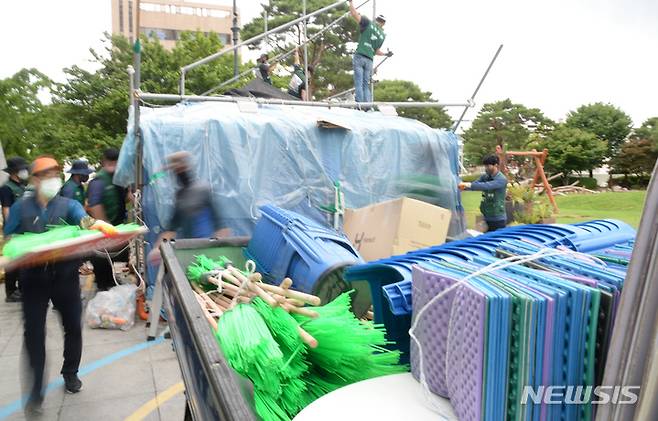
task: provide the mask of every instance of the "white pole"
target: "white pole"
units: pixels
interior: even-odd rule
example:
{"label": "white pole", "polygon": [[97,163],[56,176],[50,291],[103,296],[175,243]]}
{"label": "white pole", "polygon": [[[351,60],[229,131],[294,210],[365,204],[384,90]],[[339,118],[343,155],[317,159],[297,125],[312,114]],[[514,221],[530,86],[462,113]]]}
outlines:
{"label": "white pole", "polygon": [[[311,99],[309,91],[309,78],[310,76],[308,70],[308,52],[307,33],[307,23],[308,19],[303,20],[303,28],[304,50],[304,63],[305,85],[305,90],[307,101],[310,101]],[[307,13],[306,10],[306,0],[303,0],[303,14],[305,17]]]}

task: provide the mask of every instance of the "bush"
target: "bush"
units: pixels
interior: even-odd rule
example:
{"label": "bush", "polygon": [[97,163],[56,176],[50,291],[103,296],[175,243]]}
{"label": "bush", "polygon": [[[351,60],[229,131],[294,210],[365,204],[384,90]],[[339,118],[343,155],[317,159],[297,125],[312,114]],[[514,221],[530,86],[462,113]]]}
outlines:
{"label": "bush", "polygon": [[611,184],[623,187],[628,189],[639,190],[646,189],[650,181],[651,177],[649,176],[626,176],[618,178],[616,177],[611,178]]}

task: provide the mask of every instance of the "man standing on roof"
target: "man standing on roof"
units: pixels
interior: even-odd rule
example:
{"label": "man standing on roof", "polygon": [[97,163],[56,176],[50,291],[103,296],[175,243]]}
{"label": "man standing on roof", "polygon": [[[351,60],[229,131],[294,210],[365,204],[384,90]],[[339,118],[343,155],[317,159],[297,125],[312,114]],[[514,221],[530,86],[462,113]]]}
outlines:
{"label": "man standing on roof", "polygon": [[[13,157],[7,160],[7,167],[3,170],[9,174],[9,179],[0,189],[0,202],[2,206],[2,212],[3,220],[6,224],[11,206],[23,196],[29,176],[27,161],[21,157]],[[5,272],[5,288],[6,294],[5,301],[9,303],[21,302],[21,293],[19,287],[19,282],[18,271]]]}
{"label": "man standing on roof", "polygon": [[269,57],[267,53],[263,53],[257,61],[258,65],[258,69],[257,74],[266,84],[272,85],[271,75],[275,68],[277,63],[270,64],[268,61]]}
{"label": "man standing on roof", "polygon": [[507,179],[503,173],[499,170],[499,158],[495,155],[489,155],[482,160],[485,167],[485,173],[476,181],[471,183],[465,182],[459,183],[459,190],[465,190],[482,191],[482,200],[480,206],[480,210],[484,217],[488,227],[488,232],[495,231],[505,227],[507,223],[507,218],[505,206],[505,200],[507,183]]}
{"label": "man standing on roof", "polygon": [[[125,223],[127,219],[126,204],[127,190],[113,183],[113,178],[119,155],[119,151],[113,147],[104,151],[101,170],[97,172],[95,178],[89,183],[88,192],[88,212],[94,218],[109,222],[113,225],[119,225]],[[110,263],[110,259],[127,263],[129,256],[129,251],[126,246],[120,250],[114,250],[114,257],[109,256],[110,251],[92,257],[91,261],[94,267],[95,279],[99,290],[104,291],[116,285],[114,281],[113,267]]]}
{"label": "man standing on roof", "polygon": [[358,45],[353,57],[354,82],[355,90],[355,100],[358,102],[372,102],[372,99],[370,87],[373,70],[373,59],[375,55],[392,57],[392,52],[383,53],[380,49],[385,39],[385,34],[383,30],[386,20],[383,15],[378,15],[373,24],[366,16],[361,16],[354,6],[352,0],[349,0],[350,13],[359,25],[360,35],[358,41]]}
{"label": "man standing on roof", "polygon": [[179,187],[176,193],[173,214],[168,224],[163,227],[165,231],[160,235],[148,257],[150,263],[157,263],[159,259],[159,245],[163,239],[174,239],[179,233],[181,238],[199,238],[222,237],[230,235],[230,230],[222,227],[220,217],[219,209],[212,199],[212,193],[209,185],[197,179],[193,169],[192,157],[189,152],[181,151],[167,156],[169,170],[175,175]]}
{"label": "man standing on roof", "polygon": [[[290,81],[288,89],[288,94],[304,101],[308,101],[308,94],[306,91],[306,75],[300,63],[299,47],[294,51],[294,68],[293,75]],[[312,78],[314,71],[313,66],[308,65],[308,73]]]}
{"label": "man standing on roof", "polygon": [[89,180],[89,176],[93,171],[84,160],[74,160],[71,167],[68,171],[71,175],[62,188],[60,194],[64,197],[76,200],[83,206],[85,206],[86,198],[86,193],[83,184]]}
{"label": "man standing on roof", "polygon": [[[82,389],[82,383],[77,376],[82,350],[82,323],[81,319],[82,307],[78,269],[80,265],[79,259],[71,259],[20,269],[20,275],[23,300],[24,335],[24,350],[26,354],[27,378],[23,379],[28,392],[25,410],[27,416],[40,415],[44,394],[43,380],[46,355],[45,343],[46,337],[46,318],[50,300],[60,314],[64,332],[64,361],[61,372],[64,378],[65,390],[69,393],[77,393]],[[60,166],[53,157],[43,156],[34,160],[31,169],[32,183],[35,188],[34,194],[26,195],[12,205],[4,227],[5,236],[27,233],[43,233],[50,225],[83,225],[88,228],[97,229],[103,225],[108,226],[105,222],[91,220],[77,201],[59,196],[62,185]]]}

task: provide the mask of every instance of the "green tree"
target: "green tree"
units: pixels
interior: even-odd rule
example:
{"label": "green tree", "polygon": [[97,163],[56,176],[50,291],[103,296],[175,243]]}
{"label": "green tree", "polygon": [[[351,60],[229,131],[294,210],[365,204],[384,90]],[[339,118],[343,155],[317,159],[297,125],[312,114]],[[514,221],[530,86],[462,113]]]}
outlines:
{"label": "green tree", "polygon": [[28,158],[35,151],[35,136],[41,129],[43,122],[41,114],[44,107],[38,96],[41,90],[48,90],[51,85],[51,81],[36,69],[23,69],[10,77],[0,81],[0,141],[6,156],[20,155]]}
{"label": "green tree", "polygon": [[[410,81],[398,80],[383,80],[375,85],[375,95],[378,101],[389,101],[402,102],[411,100],[416,101],[432,101],[431,92],[424,92],[414,83]],[[437,108],[401,108],[397,109],[398,114],[404,117],[416,119],[434,128],[451,128],[452,120],[443,107]]]}
{"label": "green tree", "polygon": [[[347,17],[317,38],[308,45],[309,64],[316,68],[313,77],[309,79],[309,90],[316,99],[324,98],[352,87],[351,64],[351,57],[352,51],[347,44],[357,40],[357,24],[351,17]],[[265,8],[267,8],[268,22],[268,28],[273,28],[284,24],[302,16],[302,3],[298,0],[270,0],[269,6],[263,6],[263,10],[259,16],[244,26],[241,32],[242,39],[248,39],[264,31]],[[250,45],[249,48],[268,52],[273,56],[289,51],[296,45],[301,45],[303,41],[303,25],[299,23],[286,30]],[[324,27],[348,11],[347,6],[336,8],[309,19],[307,23],[307,36],[310,38]],[[333,0],[308,0],[307,5],[307,12],[317,10],[334,2]]]}
{"label": "green tree", "polygon": [[639,177],[651,174],[658,158],[658,153],[653,148],[652,142],[648,139],[644,138],[635,138],[630,140],[622,145],[620,151],[611,161],[611,166],[614,173],[627,175],[634,175]]}
{"label": "green tree", "polygon": [[550,133],[545,136],[534,134],[530,144],[533,148],[541,149],[545,148],[549,150],[549,154],[545,166],[548,171],[556,173],[561,171],[564,175],[563,178],[565,181],[572,172],[577,172],[591,170],[601,165],[604,160],[607,149],[607,144],[592,133],[579,129],[560,124],[553,129]]}
{"label": "green tree", "polygon": [[464,153],[467,161],[477,165],[483,157],[494,152],[497,145],[501,146],[505,150],[522,150],[526,148],[530,133],[544,134],[555,124],[549,119],[537,108],[528,108],[521,104],[515,104],[509,99],[501,101],[485,104],[480,111],[470,127],[464,134]]}
{"label": "green tree", "polygon": [[[109,146],[120,147],[126,132],[129,104],[129,76],[126,68],[133,63],[133,48],[125,37],[105,34],[103,51],[90,50],[95,71],[89,71],[76,66],[64,69],[68,81],[56,85],[53,90],[52,104],[43,110],[42,117],[48,130],[44,130],[38,139],[38,149],[48,151],[61,159],[84,156],[94,162],[100,159],[103,150]],[[165,49],[158,41],[142,37],[141,86],[142,91],[161,93],[177,93],[181,67],[223,48],[217,33],[205,35],[199,32],[185,32],[171,51]],[[224,57],[190,71],[186,77],[186,89],[188,93],[200,93],[215,86],[232,75],[232,62],[230,57]]]}
{"label": "green tree", "polygon": [[566,125],[588,131],[607,143],[608,147],[606,158],[610,158],[614,156],[630,133],[632,126],[632,120],[628,115],[614,105],[599,102],[581,106],[575,111],[568,114],[566,121]]}
{"label": "green tree", "polygon": [[633,137],[635,139],[645,139],[651,142],[653,150],[658,152],[658,117],[651,117],[644,122],[640,128],[634,130]]}

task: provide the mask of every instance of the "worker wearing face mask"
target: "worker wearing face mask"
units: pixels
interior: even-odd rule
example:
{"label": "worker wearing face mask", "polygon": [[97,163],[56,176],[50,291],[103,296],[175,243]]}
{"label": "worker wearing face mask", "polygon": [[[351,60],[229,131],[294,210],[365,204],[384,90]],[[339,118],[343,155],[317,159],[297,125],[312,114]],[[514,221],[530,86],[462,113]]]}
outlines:
{"label": "worker wearing face mask", "polygon": [[89,180],[89,176],[93,171],[84,160],[77,160],[72,163],[71,168],[67,171],[71,175],[62,188],[60,194],[64,197],[76,200],[82,205],[85,206],[86,202],[86,194],[84,184]]}
{"label": "worker wearing face mask", "polygon": [[167,157],[169,163],[168,168],[176,178],[179,187],[176,193],[173,214],[169,222],[164,227],[164,232],[160,235],[148,257],[152,264],[159,263],[159,244],[164,239],[172,239],[178,236],[182,238],[199,238],[222,237],[230,235],[230,230],[222,228],[218,208],[212,199],[212,193],[209,186],[197,179],[193,171],[192,158],[188,152],[182,151],[173,154]]}
{"label": "worker wearing face mask", "polygon": [[[24,345],[27,365],[26,376],[23,380],[28,393],[27,397],[26,414],[40,414],[44,393],[43,383],[45,360],[46,316],[50,300],[60,315],[64,333],[64,361],[61,372],[64,378],[64,388],[69,393],[76,393],[81,390],[82,384],[77,375],[82,349],[82,329],[81,316],[82,308],[78,270],[80,263],[79,259],[70,259],[19,269],[23,299]],[[36,158],[31,167],[32,183],[34,187],[34,194],[26,195],[13,204],[4,226],[5,237],[17,234],[46,232],[47,227],[54,225],[85,225],[95,229],[108,223],[91,221],[79,202],[58,195],[62,187],[62,173],[59,165],[54,158],[47,156]]]}
{"label": "worker wearing face mask", "polygon": [[[22,197],[26,189],[27,181],[29,177],[28,164],[26,160],[21,157],[13,157],[7,160],[7,167],[3,170],[9,174],[9,179],[0,189],[0,202],[2,206],[2,212],[3,220],[6,221],[11,207],[14,203]],[[9,303],[21,302],[21,293],[19,287],[19,279],[17,271],[9,271],[5,273],[5,301]]]}

